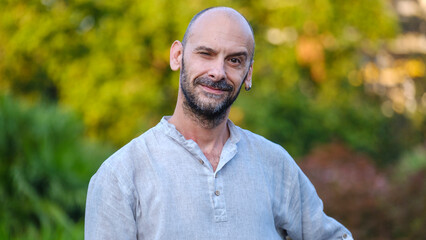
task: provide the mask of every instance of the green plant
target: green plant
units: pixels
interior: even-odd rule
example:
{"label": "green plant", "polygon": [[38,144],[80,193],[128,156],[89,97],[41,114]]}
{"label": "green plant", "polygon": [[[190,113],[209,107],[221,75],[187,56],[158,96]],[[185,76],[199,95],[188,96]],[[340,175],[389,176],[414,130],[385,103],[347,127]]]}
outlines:
{"label": "green plant", "polygon": [[82,228],[75,224],[81,224],[84,214],[85,198],[89,179],[109,152],[107,148],[101,148],[87,141],[83,136],[83,125],[74,115],[58,110],[56,106],[47,105],[37,106],[24,105],[20,102],[4,94],[0,99],[0,213],[0,238],[5,239],[11,238],[16,239],[24,238],[41,239],[62,239],[61,235],[66,239],[82,239]]}

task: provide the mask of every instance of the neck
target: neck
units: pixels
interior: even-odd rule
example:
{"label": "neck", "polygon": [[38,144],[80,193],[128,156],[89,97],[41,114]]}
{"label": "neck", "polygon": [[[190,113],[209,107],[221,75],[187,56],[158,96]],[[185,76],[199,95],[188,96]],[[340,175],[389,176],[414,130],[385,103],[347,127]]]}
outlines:
{"label": "neck", "polygon": [[229,108],[228,110],[222,119],[214,124],[208,124],[204,121],[200,121],[200,119],[187,109],[186,110],[183,101],[178,101],[173,116],[169,119],[169,123],[173,124],[180,133],[187,139],[191,139],[195,141],[212,165],[214,170],[215,170],[218,164],[221,152],[223,147],[230,135],[230,133],[227,124],[227,120],[229,113]]}
{"label": "neck", "polygon": [[210,145],[224,144],[229,137],[229,131],[227,125],[227,120],[229,113],[229,109],[226,113],[222,118],[210,121],[203,118],[195,115],[183,106],[183,104],[178,104],[173,115],[169,120],[183,136],[187,139],[191,139],[195,141],[201,148],[206,147]]}

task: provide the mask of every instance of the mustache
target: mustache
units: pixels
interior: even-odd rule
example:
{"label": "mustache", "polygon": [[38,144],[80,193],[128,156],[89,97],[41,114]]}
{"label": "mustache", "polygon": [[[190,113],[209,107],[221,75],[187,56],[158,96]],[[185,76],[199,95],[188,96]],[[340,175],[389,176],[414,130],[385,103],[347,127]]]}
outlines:
{"label": "mustache", "polygon": [[194,80],[194,85],[200,84],[201,85],[216,89],[223,91],[231,91],[234,89],[232,85],[228,84],[225,79],[222,79],[218,81],[213,81],[210,79],[206,77],[199,77]]}

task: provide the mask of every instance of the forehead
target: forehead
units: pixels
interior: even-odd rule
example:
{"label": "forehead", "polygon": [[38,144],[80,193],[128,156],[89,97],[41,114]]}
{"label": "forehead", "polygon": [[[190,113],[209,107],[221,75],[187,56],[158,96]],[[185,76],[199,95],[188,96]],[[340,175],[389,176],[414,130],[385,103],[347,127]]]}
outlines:
{"label": "forehead", "polygon": [[237,48],[240,50],[245,49],[246,51],[251,53],[254,42],[251,30],[245,19],[237,13],[230,10],[224,10],[220,9],[218,10],[212,10],[205,13],[196,20],[192,25],[188,39],[188,44],[194,47],[202,45],[218,49]]}

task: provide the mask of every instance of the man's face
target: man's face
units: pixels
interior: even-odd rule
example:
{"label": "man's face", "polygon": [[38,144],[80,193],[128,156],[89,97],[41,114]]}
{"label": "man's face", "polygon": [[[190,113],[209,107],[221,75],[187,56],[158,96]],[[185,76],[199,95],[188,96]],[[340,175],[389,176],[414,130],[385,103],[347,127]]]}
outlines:
{"label": "man's face", "polygon": [[180,79],[181,88],[185,98],[187,106],[195,113],[209,119],[213,119],[225,113],[227,110],[237,98],[239,94],[243,82],[242,80],[239,86],[235,86],[231,84],[224,78],[218,81],[212,80],[208,77],[203,76],[197,77],[193,80],[190,80],[187,73],[183,58]]}
{"label": "man's face", "polygon": [[244,81],[251,77],[251,70],[252,43],[251,32],[247,32],[247,29],[241,28],[240,24],[234,22],[237,20],[227,16],[211,21],[210,16],[202,16],[194,25],[187,42],[184,48],[181,67],[180,81],[181,89],[185,98],[184,103],[190,108],[192,112],[207,119],[212,120],[225,114],[237,97]]}

